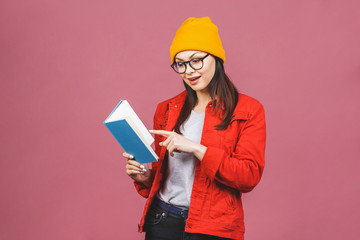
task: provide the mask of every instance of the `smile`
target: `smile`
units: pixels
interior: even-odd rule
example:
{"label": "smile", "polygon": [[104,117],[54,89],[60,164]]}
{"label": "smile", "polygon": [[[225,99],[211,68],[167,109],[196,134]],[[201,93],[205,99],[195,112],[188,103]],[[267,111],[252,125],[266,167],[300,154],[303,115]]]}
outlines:
{"label": "smile", "polygon": [[197,84],[197,83],[199,80],[200,76],[196,76],[198,77],[188,78],[188,79],[191,85],[193,85]]}
{"label": "smile", "polygon": [[188,78],[189,81],[194,81],[200,78],[200,76],[196,76],[198,77]]}

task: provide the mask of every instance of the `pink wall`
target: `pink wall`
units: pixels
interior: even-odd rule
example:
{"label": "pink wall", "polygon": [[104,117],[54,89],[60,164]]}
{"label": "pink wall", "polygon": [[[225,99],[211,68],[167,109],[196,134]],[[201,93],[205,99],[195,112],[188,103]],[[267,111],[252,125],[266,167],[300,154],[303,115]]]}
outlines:
{"label": "pink wall", "polygon": [[152,127],[152,117],[157,103],[183,90],[182,82],[170,68],[169,47],[176,30],[185,18],[208,16],[218,25],[227,55],[226,70],[241,91],[260,100],[266,109],[268,131],[265,170],[262,181],[254,191],[244,195],[246,238],[254,240],[305,239],[357,239],[360,233],[358,226],[360,194],[359,182],[360,108],[360,4],[356,1],[291,1],[287,0],[229,1],[141,1],[101,1],[69,0],[57,1],[35,0],[13,0],[0,2],[0,89],[1,93],[0,178],[0,240],[77,239],[107,239],[143,239],[144,235],[137,233],[137,226],[145,201],[137,194],[125,172],[125,160],[121,157],[122,150],[102,123],[119,99],[128,99],[148,127]]}

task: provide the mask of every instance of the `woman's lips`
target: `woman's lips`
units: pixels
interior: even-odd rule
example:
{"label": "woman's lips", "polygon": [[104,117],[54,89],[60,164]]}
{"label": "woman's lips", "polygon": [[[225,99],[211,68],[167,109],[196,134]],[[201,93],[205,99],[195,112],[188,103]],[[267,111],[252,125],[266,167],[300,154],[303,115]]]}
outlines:
{"label": "woman's lips", "polygon": [[195,85],[198,81],[200,77],[201,76],[196,76],[198,77],[188,78],[188,79],[190,82],[190,84]]}

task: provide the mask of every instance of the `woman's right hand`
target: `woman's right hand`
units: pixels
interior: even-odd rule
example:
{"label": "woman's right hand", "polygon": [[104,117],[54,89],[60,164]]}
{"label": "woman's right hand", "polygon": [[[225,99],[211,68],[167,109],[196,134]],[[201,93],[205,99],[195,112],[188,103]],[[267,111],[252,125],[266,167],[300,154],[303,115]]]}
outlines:
{"label": "woman's right hand", "polygon": [[148,164],[140,164],[139,162],[135,161],[133,156],[125,152],[124,151],[123,155],[126,159],[127,157],[126,171],[127,175],[132,178],[135,182],[141,183],[148,187],[150,187],[151,186],[152,174],[150,170],[149,169]]}

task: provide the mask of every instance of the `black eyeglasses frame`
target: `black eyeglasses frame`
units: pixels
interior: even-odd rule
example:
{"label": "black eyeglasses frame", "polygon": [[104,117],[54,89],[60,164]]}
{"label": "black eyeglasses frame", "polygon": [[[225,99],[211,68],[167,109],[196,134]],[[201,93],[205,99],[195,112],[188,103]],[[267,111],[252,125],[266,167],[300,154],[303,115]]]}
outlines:
{"label": "black eyeglasses frame", "polygon": [[[175,68],[175,64],[176,66],[177,62],[174,62],[172,65],[171,63],[171,67],[176,73],[181,74],[185,73],[187,69],[187,63],[192,69],[196,70],[199,70],[203,68],[204,64],[203,60],[208,56],[211,54],[208,54],[203,57],[201,58],[195,58],[188,61],[182,62],[185,66],[185,70],[182,72],[178,72]],[[201,67],[197,69],[195,68],[191,65],[191,61],[195,60],[194,59],[200,60],[202,62],[202,66]]]}

